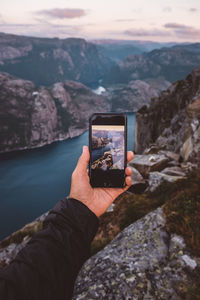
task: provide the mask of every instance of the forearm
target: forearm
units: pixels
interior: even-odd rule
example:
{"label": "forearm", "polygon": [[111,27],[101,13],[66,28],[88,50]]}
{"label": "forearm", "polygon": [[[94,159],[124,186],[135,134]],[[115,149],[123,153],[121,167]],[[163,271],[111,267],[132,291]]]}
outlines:
{"label": "forearm", "polygon": [[66,199],[58,202],[46,218],[43,224],[43,230],[34,235],[25,248],[21,251],[10,265],[0,272],[0,298],[7,300],[10,299],[8,295],[12,292],[21,299],[70,299],[73,291],[74,282],[79,271],[85,260],[89,257],[90,251],[90,244],[97,230],[98,224],[98,218],[82,203],[74,199]]}

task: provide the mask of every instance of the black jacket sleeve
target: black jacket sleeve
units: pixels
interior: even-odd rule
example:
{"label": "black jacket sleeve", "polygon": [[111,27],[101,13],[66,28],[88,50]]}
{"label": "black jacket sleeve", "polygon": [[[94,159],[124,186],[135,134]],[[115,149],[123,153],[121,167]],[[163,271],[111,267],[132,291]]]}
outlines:
{"label": "black jacket sleeve", "polygon": [[98,219],[94,213],[87,208],[84,204],[77,200],[71,198],[67,198],[58,202],[43,222],[43,230],[35,234],[25,247],[21,250],[13,261],[6,267],[0,271],[0,299],[5,300],[25,299],[34,300],[64,300],[71,299],[73,291],[75,280],[81,267],[90,254],[90,246],[98,227]]}

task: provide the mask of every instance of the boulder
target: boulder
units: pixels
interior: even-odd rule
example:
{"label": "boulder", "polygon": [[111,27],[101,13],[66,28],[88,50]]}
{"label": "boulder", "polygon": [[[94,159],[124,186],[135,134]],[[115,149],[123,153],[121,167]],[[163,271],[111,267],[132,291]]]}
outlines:
{"label": "boulder", "polygon": [[165,168],[169,160],[169,159],[165,157],[167,156],[161,155],[151,154],[153,155],[135,155],[133,159],[129,162],[129,165],[133,167],[139,171],[144,178],[148,178],[150,172],[156,171],[160,171]]}
{"label": "boulder", "polygon": [[193,170],[197,169],[198,165],[197,167],[197,164],[194,164],[190,162],[183,162],[182,164],[181,162],[181,167],[184,172],[187,173],[193,171]]}
{"label": "boulder", "polygon": [[150,154],[159,154],[157,153],[164,149],[167,147],[165,146],[161,147],[157,146],[159,145],[154,144],[150,145],[150,147],[144,150],[143,154],[147,155]]}
{"label": "boulder", "polygon": [[172,176],[185,176],[186,174],[183,170],[183,169],[177,166],[171,166],[173,167],[168,167],[161,171],[161,173]]}
{"label": "boulder", "polygon": [[164,150],[160,150],[157,154],[161,155],[165,155],[167,157],[171,160],[173,160],[178,163],[180,159],[180,154],[175,153],[171,151]]}
{"label": "boulder", "polygon": [[[102,250],[88,260],[84,265],[77,278],[74,291],[73,300],[90,299],[113,299],[117,300],[126,299],[149,299],[153,300],[159,299],[163,300],[170,299],[174,300],[181,299],[186,299],[183,288],[187,286],[197,267],[200,263],[198,259],[187,252],[185,243],[182,237],[174,234],[170,235],[166,232],[165,226],[166,222],[162,209],[163,208],[159,208],[132,224],[116,236],[113,241]],[[180,292],[182,297],[180,299]]]}
{"label": "boulder", "polygon": [[174,182],[178,180],[183,178],[183,176],[175,176],[170,175],[160,172],[150,172],[149,177],[149,189],[151,192],[155,190],[163,181]]}

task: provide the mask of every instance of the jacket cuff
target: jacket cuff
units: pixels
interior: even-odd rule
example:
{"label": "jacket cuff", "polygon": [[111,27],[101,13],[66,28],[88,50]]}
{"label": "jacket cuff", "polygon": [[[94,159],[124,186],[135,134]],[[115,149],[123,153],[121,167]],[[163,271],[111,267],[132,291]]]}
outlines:
{"label": "jacket cuff", "polygon": [[60,218],[64,219],[66,223],[74,229],[82,232],[86,238],[86,240],[90,243],[91,243],[98,229],[99,224],[99,220],[97,216],[84,204],[80,201],[76,199],[68,197],[64,199],[59,201],[50,211],[44,222],[52,221],[56,218]]}

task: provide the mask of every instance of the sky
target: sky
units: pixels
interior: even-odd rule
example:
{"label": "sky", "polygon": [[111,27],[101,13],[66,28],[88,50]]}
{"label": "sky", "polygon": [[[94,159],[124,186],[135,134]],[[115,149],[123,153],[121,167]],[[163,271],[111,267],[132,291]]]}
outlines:
{"label": "sky", "polygon": [[148,40],[160,42],[200,42],[200,0],[121,0],[28,0],[0,0],[0,32],[10,33],[29,36],[46,37],[57,37],[61,38],[74,37],[80,37],[88,40],[107,39],[136,40]]}

